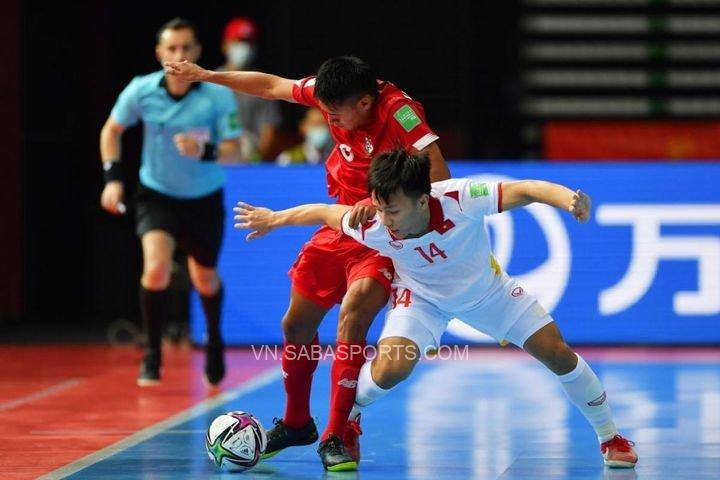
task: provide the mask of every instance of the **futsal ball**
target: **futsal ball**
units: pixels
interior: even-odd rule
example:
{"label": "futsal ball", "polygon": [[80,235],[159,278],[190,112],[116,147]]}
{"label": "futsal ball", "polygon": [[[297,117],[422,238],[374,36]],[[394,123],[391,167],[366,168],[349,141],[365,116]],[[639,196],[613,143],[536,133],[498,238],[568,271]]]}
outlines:
{"label": "futsal ball", "polygon": [[257,464],[266,447],[267,441],[266,432],[259,420],[249,413],[238,411],[233,411],[221,415],[215,418],[207,430],[206,439],[206,448],[209,458],[219,467],[228,471],[242,471],[250,468]]}

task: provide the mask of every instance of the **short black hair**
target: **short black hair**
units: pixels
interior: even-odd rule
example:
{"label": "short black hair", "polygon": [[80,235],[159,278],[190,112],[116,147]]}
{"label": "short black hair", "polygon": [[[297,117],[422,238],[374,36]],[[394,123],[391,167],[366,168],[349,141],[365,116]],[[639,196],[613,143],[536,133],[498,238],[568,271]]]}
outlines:
{"label": "short black hair", "polygon": [[426,154],[414,155],[409,153],[402,149],[396,149],[392,151],[381,153],[372,160],[368,176],[368,191],[377,198],[389,203],[389,197],[401,189],[404,194],[414,199],[418,198],[423,194],[430,194],[431,189],[430,174],[430,160]]}
{"label": "short black hair", "polygon": [[176,17],[162,25],[157,32],[156,36],[156,40],[159,45],[162,35],[166,30],[171,30],[175,31],[179,30],[188,29],[192,31],[196,42],[200,43],[199,35],[197,26],[189,20],[180,17]]}
{"label": "short black hair", "polygon": [[368,94],[375,98],[378,94],[377,78],[372,68],[361,59],[351,56],[342,56],[327,60],[321,65],[317,73],[314,94],[315,98],[328,105],[337,105],[342,104],[349,100]]}

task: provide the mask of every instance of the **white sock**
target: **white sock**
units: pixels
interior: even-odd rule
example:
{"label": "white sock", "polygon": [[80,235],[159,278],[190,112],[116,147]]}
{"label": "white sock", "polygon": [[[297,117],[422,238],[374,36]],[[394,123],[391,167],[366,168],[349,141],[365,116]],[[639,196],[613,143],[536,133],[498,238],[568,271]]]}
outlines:
{"label": "white sock", "polygon": [[578,363],[574,370],[558,377],[571,402],[579,409],[594,429],[601,443],[611,439],[617,432],[606,397],[605,391],[598,378],[582,357],[576,354],[578,358]]}
{"label": "white sock", "polygon": [[372,378],[371,369],[371,362],[366,362],[361,368],[359,374],[355,402],[349,418],[354,421],[364,408],[381,398],[391,391],[391,389],[384,389],[378,386]]}

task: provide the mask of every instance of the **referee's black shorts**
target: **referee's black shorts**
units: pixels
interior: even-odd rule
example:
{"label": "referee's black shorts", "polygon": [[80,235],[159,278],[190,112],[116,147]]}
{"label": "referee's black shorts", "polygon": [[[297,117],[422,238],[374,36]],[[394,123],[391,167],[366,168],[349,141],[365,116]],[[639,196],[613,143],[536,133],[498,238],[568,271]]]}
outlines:
{"label": "referee's black shorts", "polygon": [[223,235],[225,214],[222,188],[204,197],[192,199],[182,199],[168,196],[140,184],[136,194],[136,232],[139,237],[152,230],[162,230],[170,234],[175,240],[178,246],[195,259],[202,266],[214,268],[217,264],[218,257]]}

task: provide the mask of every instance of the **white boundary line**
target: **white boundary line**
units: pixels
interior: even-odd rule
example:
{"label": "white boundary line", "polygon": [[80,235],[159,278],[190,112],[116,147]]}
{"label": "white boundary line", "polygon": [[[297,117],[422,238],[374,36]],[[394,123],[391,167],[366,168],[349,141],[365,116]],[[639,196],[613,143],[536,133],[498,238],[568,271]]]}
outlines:
{"label": "white boundary line", "polygon": [[81,380],[76,378],[72,378],[23,397],[3,403],[0,403],[0,411],[4,411],[53,395],[59,392],[76,386],[83,382]]}
{"label": "white boundary line", "polygon": [[130,448],[194,417],[202,414],[252,391],[263,387],[281,378],[281,371],[279,367],[254,377],[233,389],[208,399],[173,416],[137,432],[128,437],[38,478],[38,480],[52,480],[64,478],[86,468],[107,458]]}

